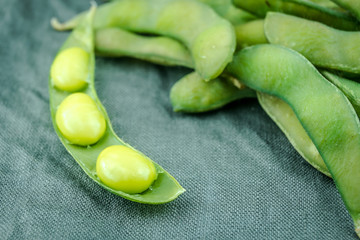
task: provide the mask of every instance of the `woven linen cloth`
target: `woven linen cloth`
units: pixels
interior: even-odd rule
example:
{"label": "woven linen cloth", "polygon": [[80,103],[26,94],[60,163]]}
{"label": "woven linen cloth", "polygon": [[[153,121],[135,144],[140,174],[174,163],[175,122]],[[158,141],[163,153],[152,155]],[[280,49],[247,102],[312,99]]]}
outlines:
{"label": "woven linen cloth", "polygon": [[256,99],[248,99],[234,102],[219,110],[201,114],[185,114],[173,112],[169,99],[169,92],[173,83],[192,70],[179,67],[165,67],[129,58],[116,59],[97,58],[95,84],[99,97],[106,108],[116,133],[128,143],[158,163],[174,176],[187,191],[174,201],[163,205],[145,205],[128,201],[105,190],[88,178],[60,142],[53,128],[49,110],[48,77],[50,66],[58,49],[68,36],[70,32],[57,32],[50,27],[50,18],[55,17],[65,20],[90,7],[89,1],[54,0],[10,1],[0,0],[0,226],[0,239],[328,239],[356,239],[352,221],[332,180],[312,168],[293,148],[284,135],[261,108]]}

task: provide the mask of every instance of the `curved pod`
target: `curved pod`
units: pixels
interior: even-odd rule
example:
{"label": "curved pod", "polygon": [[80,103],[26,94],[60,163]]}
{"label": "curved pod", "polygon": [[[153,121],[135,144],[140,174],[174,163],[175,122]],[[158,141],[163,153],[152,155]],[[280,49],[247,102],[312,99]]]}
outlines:
{"label": "curved pod", "polygon": [[346,206],[355,223],[355,227],[360,235],[360,150],[360,123],[355,111],[351,104],[343,93],[324,78],[308,60],[298,53],[290,49],[276,45],[266,44],[246,48],[235,55],[234,60],[227,69],[248,86],[258,91],[274,95],[282,99],[290,105],[304,128],[317,148],[332,176]]}
{"label": "curved pod", "polygon": [[143,36],[118,28],[105,28],[96,30],[95,45],[96,53],[101,56],[118,57],[131,57],[152,62],[158,64],[170,66],[177,65],[193,68],[193,63],[192,58],[187,48],[179,42],[169,37],[155,36]]}
{"label": "curved pod", "polygon": [[257,92],[258,99],[261,106],[271,119],[273,120],[286,136],[292,145],[302,157],[316,169],[326,175],[331,177],[331,175],[318,151],[316,147],[299,121],[296,116],[294,112],[288,104],[279,98],[265,93]]}
{"label": "curved pod", "polygon": [[299,52],[303,55],[313,64],[320,67],[333,69],[359,74],[360,72],[360,66],[359,62],[360,56],[360,32],[351,32],[339,30],[332,28],[320,23],[293,16],[280,13],[268,13],[265,19],[264,27],[266,37],[270,43],[283,45]]}

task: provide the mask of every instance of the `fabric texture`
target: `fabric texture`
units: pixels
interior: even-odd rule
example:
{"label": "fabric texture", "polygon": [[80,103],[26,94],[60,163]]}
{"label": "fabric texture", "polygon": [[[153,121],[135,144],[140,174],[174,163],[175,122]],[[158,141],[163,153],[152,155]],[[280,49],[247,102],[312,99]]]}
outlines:
{"label": "fabric texture", "polygon": [[351,219],[332,180],[314,169],[295,151],[284,135],[265,113],[254,98],[235,102],[219,110],[201,114],[183,114],[173,112],[169,99],[169,91],[173,83],[191,70],[179,67],[164,67],[128,58],[116,59],[96,58],[96,87],[99,97],[109,113],[115,132],[128,143],[158,163],[174,176],[187,191],[174,201],[163,205],[143,205],[126,200],[101,188],[84,173],[60,142],[53,128],[49,110],[48,77],[50,66],[57,51],[70,32],[57,32],[50,27],[50,19],[55,16],[63,20],[89,8],[89,1],[52,0],[12,1],[0,0],[0,127],[0,239],[356,239]]}

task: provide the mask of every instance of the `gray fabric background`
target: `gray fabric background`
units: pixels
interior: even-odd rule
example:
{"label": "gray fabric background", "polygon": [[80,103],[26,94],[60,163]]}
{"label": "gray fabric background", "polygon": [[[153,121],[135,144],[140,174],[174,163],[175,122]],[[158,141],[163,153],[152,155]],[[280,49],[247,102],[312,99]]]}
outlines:
{"label": "gray fabric background", "polygon": [[353,224],[331,179],[316,171],[300,157],[277,127],[262,110],[256,100],[247,100],[234,103],[218,111],[196,115],[181,114],[172,112],[168,94],[173,83],[189,71],[183,68],[168,68],[130,59],[97,59],[96,82],[99,97],[107,109],[116,132],[127,142],[146,154],[165,168],[188,190],[173,202],[160,206],[143,205],[131,202],[105,191],[87,177],[58,140],[51,123],[48,100],[48,74],[51,63],[58,49],[70,33],[54,32],[48,22],[53,15],[63,20],[89,8],[89,1],[54,0],[12,1],[0,0],[0,187],[0,239],[143,239],[148,238],[161,239],[356,239]]}

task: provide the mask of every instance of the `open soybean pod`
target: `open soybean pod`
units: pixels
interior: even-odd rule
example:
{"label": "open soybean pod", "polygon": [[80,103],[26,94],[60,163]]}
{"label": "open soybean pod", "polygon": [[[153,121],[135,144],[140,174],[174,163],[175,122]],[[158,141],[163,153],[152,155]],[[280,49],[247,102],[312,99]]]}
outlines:
{"label": "open soybean pod", "polygon": [[[94,86],[94,77],[95,63],[93,41],[94,40],[92,22],[96,7],[92,7],[66,41],[57,54],[51,69],[49,83],[50,109],[54,127],[61,141],[67,150],[91,179],[107,190],[124,198],[137,202],[151,204],[159,204],[171,201],[185,191],[175,179],[160,166],[121,140],[113,131],[110,120],[96,93]],[[129,180],[129,185],[121,186],[107,177],[113,173],[118,177],[124,176],[118,172],[120,168],[126,176],[128,165],[133,174],[139,166],[147,171],[147,183],[136,178]],[[135,160],[122,166],[115,164],[111,156],[124,154],[123,159]],[[65,79],[69,76],[78,83],[69,88],[69,82]],[[103,169],[101,164],[105,164],[109,169]],[[105,176],[101,180],[99,175]],[[109,159],[111,163],[106,164]],[[142,189],[146,185],[146,190]]]}
{"label": "open soybean pod", "polygon": [[245,48],[234,56],[234,60],[227,69],[242,82],[255,90],[276,96],[280,98],[290,105],[297,117],[317,148],[329,171],[354,222],[356,232],[360,236],[360,128],[360,123],[355,111],[348,99],[338,88],[325,79],[307,59],[295,51],[278,45],[264,44]]}
{"label": "open soybean pod", "polygon": [[[156,34],[172,37],[182,42],[190,50],[194,63],[196,71],[206,80],[210,80],[215,78],[221,74],[226,66],[232,59],[236,44],[234,29],[230,22],[222,18],[209,6],[200,2],[191,0],[120,0],[104,4],[99,8],[95,16],[94,23],[94,28],[97,29],[107,27],[119,27],[136,32]],[[76,17],[63,24],[53,21],[53,26],[59,30],[65,30],[76,26],[84,14],[81,14]]]}
{"label": "open soybean pod", "polygon": [[360,66],[359,62],[360,56],[360,32],[354,32],[338,30],[317,22],[281,13],[269,12],[265,19],[264,27],[266,37],[270,43],[282,45],[293,49],[305,56],[312,64],[319,67],[338,70],[350,73],[360,74]]}
{"label": "open soybean pod", "polygon": [[267,12],[271,11],[287,13],[293,15],[321,22],[332,27],[345,30],[355,30],[359,29],[359,24],[353,16],[346,12],[337,9],[325,7],[323,4],[321,4],[307,0],[253,0],[249,1],[239,0],[233,0],[234,5],[245,10],[250,12],[259,17],[265,17]]}

